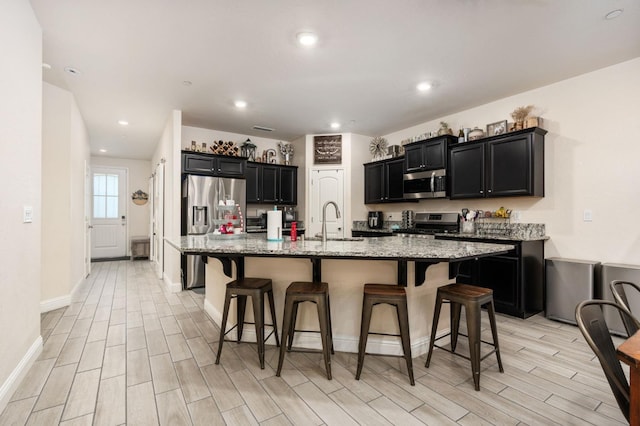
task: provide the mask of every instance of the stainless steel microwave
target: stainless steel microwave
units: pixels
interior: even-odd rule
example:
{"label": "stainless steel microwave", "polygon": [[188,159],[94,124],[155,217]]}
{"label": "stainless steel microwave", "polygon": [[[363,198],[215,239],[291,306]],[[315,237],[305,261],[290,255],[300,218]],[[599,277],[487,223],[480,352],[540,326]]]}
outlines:
{"label": "stainless steel microwave", "polygon": [[446,169],[439,169],[437,170],[424,171],[420,172],[404,174],[403,185],[403,195],[405,199],[419,199],[442,198],[446,198]]}

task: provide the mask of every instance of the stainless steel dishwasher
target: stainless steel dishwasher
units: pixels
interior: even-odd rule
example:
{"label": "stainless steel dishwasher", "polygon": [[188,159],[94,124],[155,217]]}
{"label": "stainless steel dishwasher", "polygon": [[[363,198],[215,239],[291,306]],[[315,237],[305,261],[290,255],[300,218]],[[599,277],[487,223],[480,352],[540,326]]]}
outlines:
{"label": "stainless steel dishwasher", "polygon": [[546,304],[545,317],[568,323],[575,324],[575,306],[582,301],[595,298],[597,294],[600,262],[584,260],[549,258],[545,260],[546,280]]}

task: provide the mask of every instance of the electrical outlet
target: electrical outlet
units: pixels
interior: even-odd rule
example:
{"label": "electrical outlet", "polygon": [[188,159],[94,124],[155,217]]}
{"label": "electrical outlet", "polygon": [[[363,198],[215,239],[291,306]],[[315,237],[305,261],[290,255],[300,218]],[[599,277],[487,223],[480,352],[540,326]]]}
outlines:
{"label": "electrical outlet", "polygon": [[591,222],[593,219],[593,215],[592,210],[588,209],[585,209],[583,213],[583,221],[586,222]]}
{"label": "electrical outlet", "polygon": [[511,214],[511,220],[512,222],[519,223],[521,219],[521,212],[517,210],[513,210]]}

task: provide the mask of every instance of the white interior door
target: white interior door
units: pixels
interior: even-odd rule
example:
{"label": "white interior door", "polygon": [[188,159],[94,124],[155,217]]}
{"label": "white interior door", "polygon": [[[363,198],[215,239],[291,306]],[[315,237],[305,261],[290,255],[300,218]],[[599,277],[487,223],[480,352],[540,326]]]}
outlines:
{"label": "white interior door", "polygon": [[91,255],[92,259],[105,258],[116,258],[125,257],[127,252],[126,242],[127,232],[126,209],[127,189],[127,173],[126,169],[119,168],[93,167],[91,172],[92,192],[92,218]]}
{"label": "white interior door", "polygon": [[153,237],[154,233],[155,225],[155,199],[154,178],[152,175],[149,179],[148,189],[150,206],[149,213],[150,214],[149,221],[149,229],[150,243],[150,247],[149,260],[154,262],[155,258],[155,241]]}
{"label": "white interior door", "polygon": [[85,229],[84,227],[85,236],[84,258],[85,260],[85,278],[91,273],[91,231],[92,227],[91,220],[91,195],[92,191],[91,176],[91,170],[88,161],[85,160],[85,177],[84,188],[85,194],[84,213]]}
{"label": "white interior door", "polygon": [[164,267],[164,249],[163,251],[164,225],[164,162],[157,164],[153,177],[154,181],[154,187],[153,198],[154,202],[153,207],[153,230],[152,234],[154,249],[154,255],[153,259],[156,266],[156,274],[159,279],[163,279]]}
{"label": "white interior door", "polygon": [[341,217],[337,219],[334,207],[331,205],[327,207],[326,219],[327,229],[327,236],[333,238],[340,238],[344,237],[344,218],[345,214],[344,191],[344,169],[311,169],[311,176],[310,225],[307,236],[314,236],[322,230],[322,208],[327,201],[333,201],[337,203],[341,212]]}

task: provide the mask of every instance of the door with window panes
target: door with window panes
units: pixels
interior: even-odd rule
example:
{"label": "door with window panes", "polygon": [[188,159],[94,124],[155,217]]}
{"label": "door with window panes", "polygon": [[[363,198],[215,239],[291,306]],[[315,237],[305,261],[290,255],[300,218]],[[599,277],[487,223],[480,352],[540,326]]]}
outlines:
{"label": "door with window panes", "polygon": [[92,213],[91,258],[96,259],[125,257],[127,252],[127,236],[126,207],[127,170],[119,168],[93,167],[91,175],[92,189],[91,199],[92,203]]}

